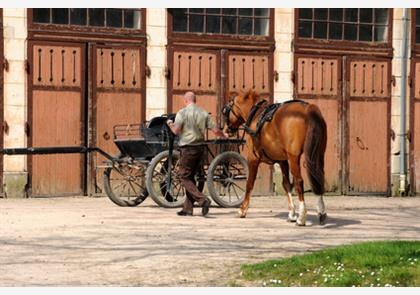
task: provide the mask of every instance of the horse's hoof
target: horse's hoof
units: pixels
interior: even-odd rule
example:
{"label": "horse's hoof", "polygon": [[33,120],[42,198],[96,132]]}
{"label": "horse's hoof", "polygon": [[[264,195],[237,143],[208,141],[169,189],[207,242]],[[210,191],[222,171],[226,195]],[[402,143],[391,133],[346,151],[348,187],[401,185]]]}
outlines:
{"label": "horse's hoof", "polygon": [[302,223],[298,221],[294,224],[297,226],[306,226],[306,224],[304,223]]}
{"label": "horse's hoof", "polygon": [[247,215],[240,212],[238,212],[237,217],[240,218],[245,218],[246,216]]}
{"label": "horse's hoof", "polygon": [[287,222],[291,223],[295,223],[297,220],[297,218],[292,218],[288,217],[287,220]]}
{"label": "horse's hoof", "polygon": [[324,214],[319,213],[318,215],[319,219],[319,223],[320,225],[324,225],[327,218],[327,213],[322,213]]}

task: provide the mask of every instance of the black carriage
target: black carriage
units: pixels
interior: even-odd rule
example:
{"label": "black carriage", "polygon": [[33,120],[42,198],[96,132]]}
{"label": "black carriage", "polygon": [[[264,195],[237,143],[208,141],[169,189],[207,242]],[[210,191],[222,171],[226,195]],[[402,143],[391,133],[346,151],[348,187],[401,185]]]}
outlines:
{"label": "black carriage", "polygon": [[[114,125],[114,142],[119,150],[119,155],[112,156],[96,147],[86,147],[82,146],[70,147],[50,147],[14,148],[3,149],[1,153],[9,155],[30,154],[55,154],[100,152],[106,159],[104,174],[104,190],[111,201],[120,206],[136,206],[140,204],[150,195],[159,206],[171,208],[181,206],[186,196],[177,173],[178,168],[179,152],[177,148],[177,140],[166,125],[167,119],[173,119],[175,115],[162,115],[142,124]],[[245,195],[245,188],[248,171],[247,161],[239,153],[240,148],[245,142],[241,139],[206,139],[206,155],[203,160],[202,169],[196,176],[196,181],[200,190],[205,190],[217,204],[223,207],[236,207],[241,204]]]}

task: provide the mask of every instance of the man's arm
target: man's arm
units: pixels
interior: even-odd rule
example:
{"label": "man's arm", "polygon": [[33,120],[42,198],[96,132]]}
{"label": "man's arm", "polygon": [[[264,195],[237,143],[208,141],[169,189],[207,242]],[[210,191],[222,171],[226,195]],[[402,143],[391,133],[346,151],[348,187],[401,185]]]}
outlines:
{"label": "man's arm", "polygon": [[223,132],[223,131],[216,127],[216,128],[211,129],[212,132],[218,137],[225,139],[229,138],[229,135],[228,134]]}
{"label": "man's arm", "polygon": [[182,128],[180,127],[171,120],[167,120],[166,124],[167,124],[170,129],[175,135],[179,135],[181,132]]}

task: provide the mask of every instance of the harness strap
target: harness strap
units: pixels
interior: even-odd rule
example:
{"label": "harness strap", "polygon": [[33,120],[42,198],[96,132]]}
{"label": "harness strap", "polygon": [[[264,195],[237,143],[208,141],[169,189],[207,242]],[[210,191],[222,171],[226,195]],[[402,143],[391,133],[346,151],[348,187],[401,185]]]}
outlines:
{"label": "harness strap", "polygon": [[256,104],[252,107],[249,115],[244,125],[244,130],[253,137],[257,136],[256,132],[249,128],[250,123],[251,123],[255,116],[258,110],[261,106],[263,104],[267,102],[268,101],[264,99],[262,100],[261,100]]}

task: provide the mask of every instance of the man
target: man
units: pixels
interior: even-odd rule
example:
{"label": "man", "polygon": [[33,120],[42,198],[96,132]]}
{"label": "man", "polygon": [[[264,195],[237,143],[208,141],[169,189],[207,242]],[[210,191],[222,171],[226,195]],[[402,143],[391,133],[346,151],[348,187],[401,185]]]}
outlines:
{"label": "man", "polygon": [[184,107],[177,114],[174,122],[168,119],[167,124],[173,133],[179,136],[178,146],[180,147],[181,156],[179,162],[179,174],[182,183],[186,190],[187,197],[183,205],[183,209],[176,214],[182,216],[193,216],[193,205],[195,200],[202,208],[202,215],[207,216],[211,202],[202,192],[200,192],[195,184],[195,178],[196,173],[200,167],[202,158],[205,151],[205,133],[206,129],[210,129],[217,137],[227,138],[228,136],[219,129],[211,118],[208,112],[196,105],[196,98],[194,93],[190,91],[185,93],[183,99]]}

